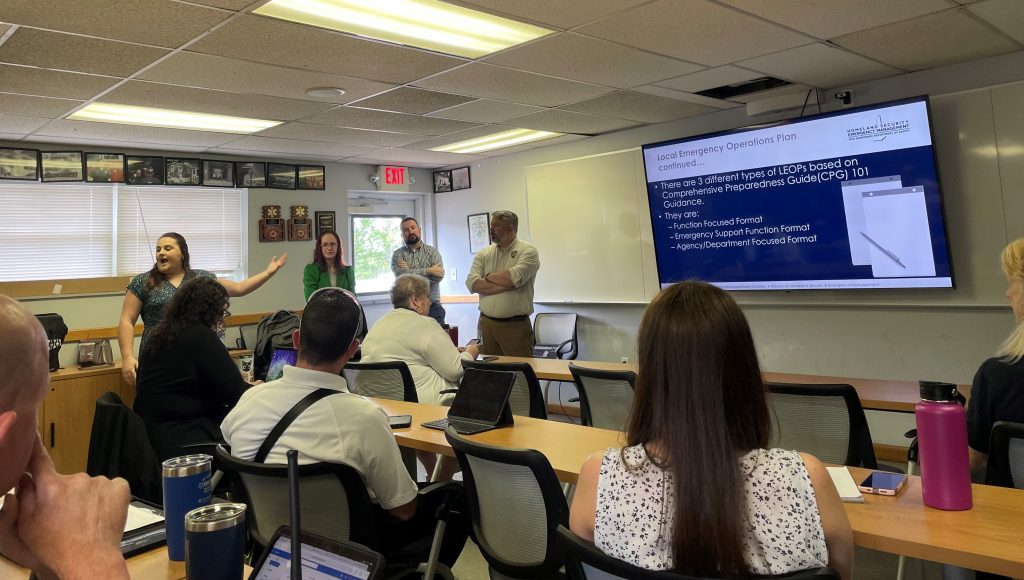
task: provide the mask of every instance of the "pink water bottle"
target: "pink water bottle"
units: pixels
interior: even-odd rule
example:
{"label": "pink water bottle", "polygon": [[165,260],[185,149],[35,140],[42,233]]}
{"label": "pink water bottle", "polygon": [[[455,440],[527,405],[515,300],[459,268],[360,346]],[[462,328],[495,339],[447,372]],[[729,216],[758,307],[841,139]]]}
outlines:
{"label": "pink water bottle", "polygon": [[915,406],[920,468],[923,498],[925,505],[938,509],[955,511],[971,509],[972,505],[972,496],[965,411],[963,406],[964,398],[956,389],[955,384],[927,381],[920,381],[920,401]]}

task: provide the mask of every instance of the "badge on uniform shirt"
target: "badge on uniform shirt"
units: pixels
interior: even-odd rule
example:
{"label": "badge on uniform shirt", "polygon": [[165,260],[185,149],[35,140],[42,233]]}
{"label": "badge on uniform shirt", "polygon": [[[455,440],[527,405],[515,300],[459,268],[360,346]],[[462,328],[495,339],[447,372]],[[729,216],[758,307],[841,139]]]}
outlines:
{"label": "badge on uniform shirt", "polygon": [[511,258],[515,259],[519,251],[513,251],[510,255]]}

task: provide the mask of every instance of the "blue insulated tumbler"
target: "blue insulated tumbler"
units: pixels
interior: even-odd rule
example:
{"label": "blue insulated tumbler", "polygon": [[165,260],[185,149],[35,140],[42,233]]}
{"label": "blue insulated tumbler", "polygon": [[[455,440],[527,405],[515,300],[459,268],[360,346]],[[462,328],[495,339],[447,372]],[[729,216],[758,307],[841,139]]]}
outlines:
{"label": "blue insulated tumbler", "polygon": [[164,461],[162,465],[162,475],[165,524],[169,560],[181,561],[185,559],[184,534],[185,514],[196,508],[208,505],[211,499],[211,481],[212,455],[197,454],[174,458]]}
{"label": "blue insulated tumbler", "polygon": [[242,578],[245,537],[246,537],[245,516],[246,505],[238,503],[218,503],[195,509],[186,514],[184,524],[185,544],[186,576],[187,580],[217,580]]}

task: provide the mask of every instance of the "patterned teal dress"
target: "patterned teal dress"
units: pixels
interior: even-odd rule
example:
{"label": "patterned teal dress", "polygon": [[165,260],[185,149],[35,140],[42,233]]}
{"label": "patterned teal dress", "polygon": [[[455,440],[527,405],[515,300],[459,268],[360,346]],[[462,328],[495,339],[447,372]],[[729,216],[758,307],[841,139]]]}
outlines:
{"label": "patterned teal dress", "polygon": [[[140,345],[140,355],[145,346],[148,337],[150,333],[162,319],[163,312],[166,305],[170,300],[177,288],[168,281],[164,280],[154,288],[147,288],[146,284],[149,276],[149,272],[145,272],[134,277],[127,287],[142,303],[141,317],[144,327]],[[182,280],[182,284],[189,280],[199,277],[206,277],[217,278],[214,274],[208,271],[196,269],[189,269]]]}

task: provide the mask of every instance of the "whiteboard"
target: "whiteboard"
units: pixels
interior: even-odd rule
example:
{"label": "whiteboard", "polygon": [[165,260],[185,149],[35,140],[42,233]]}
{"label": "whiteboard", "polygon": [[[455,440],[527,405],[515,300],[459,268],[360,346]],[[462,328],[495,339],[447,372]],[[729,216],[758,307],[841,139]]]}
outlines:
{"label": "whiteboard", "polygon": [[526,167],[527,200],[531,242],[538,248],[541,265],[535,284],[535,302],[646,303],[657,293],[657,276],[650,230],[650,220],[640,148],[626,150]]}

